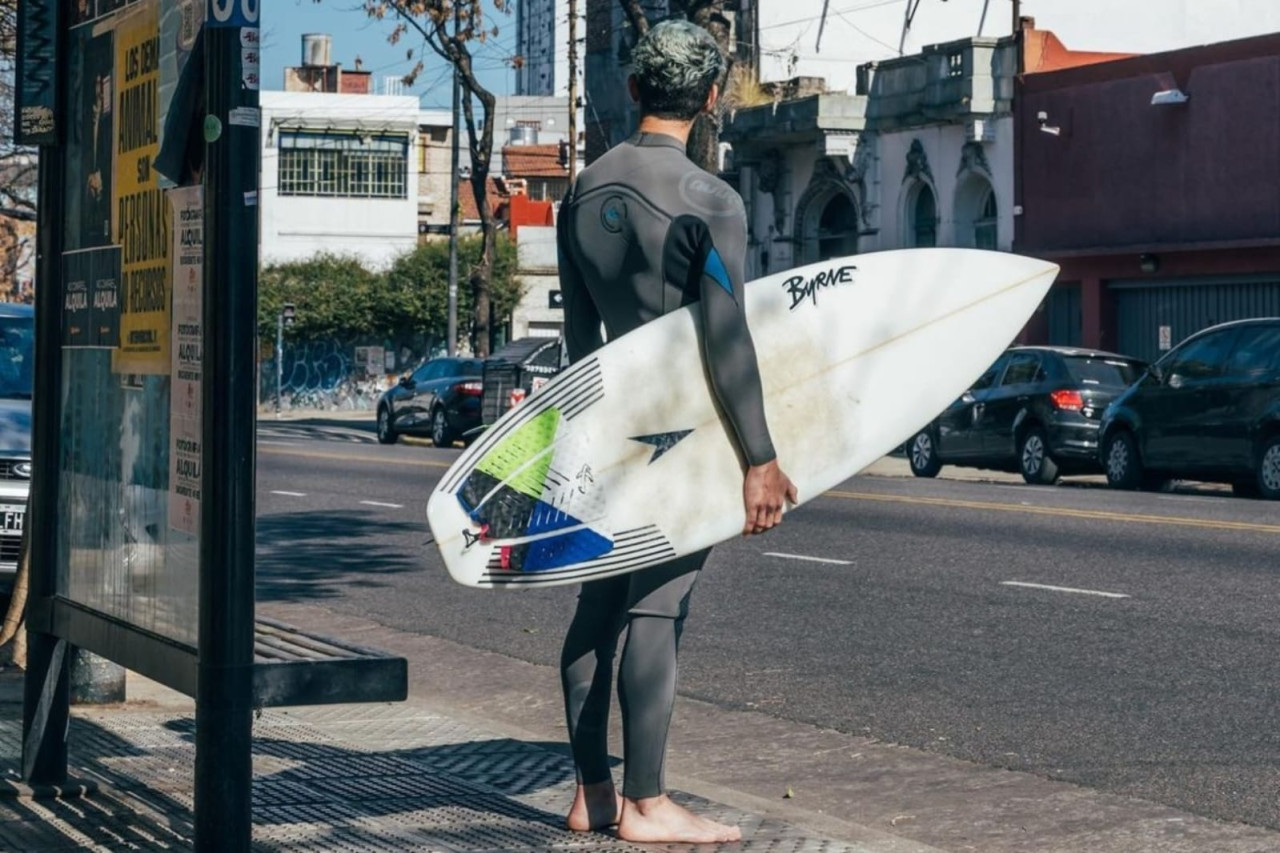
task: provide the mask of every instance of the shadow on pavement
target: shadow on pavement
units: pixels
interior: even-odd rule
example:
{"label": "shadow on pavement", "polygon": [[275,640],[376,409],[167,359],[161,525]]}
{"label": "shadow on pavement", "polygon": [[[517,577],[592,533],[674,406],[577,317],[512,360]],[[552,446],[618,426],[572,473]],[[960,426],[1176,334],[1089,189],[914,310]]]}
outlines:
{"label": "shadow on pavement", "polygon": [[[409,840],[455,849],[533,851],[580,847],[584,837],[563,830],[561,813],[510,799],[508,795],[532,792],[573,781],[573,770],[565,754],[549,752],[536,744],[507,740],[489,740],[442,746],[371,751],[348,749],[334,743],[302,739],[291,725],[267,725],[255,731],[253,805],[255,850],[402,849]],[[0,798],[0,849],[56,853],[94,848],[146,851],[190,850],[193,836],[194,722],[191,718],[163,719],[150,715],[112,723],[110,730],[86,718],[73,718],[70,734],[74,777],[98,784],[97,792],[67,800]],[[0,759],[0,774],[16,779],[18,759],[10,748]],[[491,777],[496,784],[481,782],[476,776]]]}
{"label": "shadow on pavement", "polygon": [[425,540],[426,535],[423,524],[382,520],[372,516],[330,511],[309,511],[260,516],[257,520],[257,597],[259,601],[312,601],[339,597],[352,586],[383,585],[379,577],[419,570],[423,566],[397,538],[408,533]]}

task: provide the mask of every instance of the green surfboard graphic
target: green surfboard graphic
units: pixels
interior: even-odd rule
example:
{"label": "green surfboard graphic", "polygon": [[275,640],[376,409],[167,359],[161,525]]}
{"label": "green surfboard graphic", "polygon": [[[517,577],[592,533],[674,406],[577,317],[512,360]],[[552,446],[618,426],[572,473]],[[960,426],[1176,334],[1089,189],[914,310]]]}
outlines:
{"label": "green surfboard graphic", "polygon": [[562,416],[558,408],[549,408],[521,426],[486,453],[476,466],[476,470],[492,477],[514,490],[536,499],[541,497],[547,473],[551,465],[554,454],[545,452],[553,442]]}

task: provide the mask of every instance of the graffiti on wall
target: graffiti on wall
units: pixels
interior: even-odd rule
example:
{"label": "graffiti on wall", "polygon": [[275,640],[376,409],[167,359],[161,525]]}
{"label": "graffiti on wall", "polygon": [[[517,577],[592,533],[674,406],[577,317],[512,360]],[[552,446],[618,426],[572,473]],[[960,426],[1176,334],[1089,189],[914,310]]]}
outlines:
{"label": "graffiti on wall", "polygon": [[[422,354],[408,347],[393,348],[353,341],[330,340],[286,341],[283,348],[282,369],[279,375],[280,406],[283,411],[302,409],[329,411],[373,411],[379,396],[398,373],[419,360]],[[274,348],[264,348],[259,380],[259,401],[262,408],[274,408],[277,394],[277,372]]]}

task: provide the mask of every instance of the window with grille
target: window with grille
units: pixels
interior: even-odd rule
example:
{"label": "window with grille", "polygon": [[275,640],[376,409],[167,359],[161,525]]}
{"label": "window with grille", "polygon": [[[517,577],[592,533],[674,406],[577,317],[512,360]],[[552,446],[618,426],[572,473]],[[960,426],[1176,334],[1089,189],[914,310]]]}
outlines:
{"label": "window with grille", "polygon": [[373,198],[407,198],[408,140],[405,136],[367,136],[303,133],[282,133],[279,139],[280,195]]}

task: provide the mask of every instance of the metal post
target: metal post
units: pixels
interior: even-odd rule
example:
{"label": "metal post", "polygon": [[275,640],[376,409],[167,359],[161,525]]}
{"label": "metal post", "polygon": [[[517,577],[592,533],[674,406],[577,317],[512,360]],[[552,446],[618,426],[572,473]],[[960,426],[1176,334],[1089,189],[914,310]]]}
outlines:
{"label": "metal post", "polygon": [[577,121],[576,117],[578,94],[577,76],[578,58],[577,25],[577,0],[568,0],[568,32],[569,114],[568,120],[569,138],[568,164],[570,186],[576,178],[577,164]]}
{"label": "metal post", "polygon": [[256,74],[251,88],[242,67],[242,26],[258,27],[258,2],[211,3],[205,34],[206,122],[204,308],[203,471],[200,538],[198,669],[196,705],[195,850],[203,853],[251,848],[251,749],[254,627],[255,421],[255,347],[258,206],[256,196],[260,152],[257,128],[244,121],[230,122],[230,112],[259,109]]}
{"label": "metal post", "polygon": [[282,403],[282,383],[283,367],[282,363],[283,355],[283,335],[284,319],[283,310],[277,314],[277,329],[275,353],[276,381],[275,410],[278,417],[281,413]]}
{"label": "metal post", "polygon": [[[29,531],[30,564],[29,601],[55,598],[62,590],[55,560],[58,502],[59,445],[61,432],[61,268],[65,153],[61,147],[42,146],[39,163],[39,204],[37,241],[35,375],[41,378],[32,403],[32,452],[31,515],[23,520]],[[51,635],[28,629],[28,663],[24,681],[24,779],[30,784],[61,784],[67,777],[67,728],[69,716],[69,665],[67,644]]]}
{"label": "metal post", "polygon": [[[449,265],[448,294],[447,351],[452,358],[457,351],[458,275],[458,244],[460,224],[459,197],[461,88],[459,72],[455,64],[453,76],[453,119],[450,182],[451,186]],[[454,33],[458,32],[460,21],[460,3],[454,2]]]}

